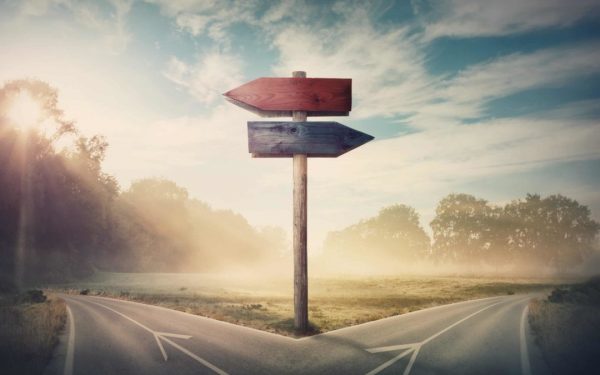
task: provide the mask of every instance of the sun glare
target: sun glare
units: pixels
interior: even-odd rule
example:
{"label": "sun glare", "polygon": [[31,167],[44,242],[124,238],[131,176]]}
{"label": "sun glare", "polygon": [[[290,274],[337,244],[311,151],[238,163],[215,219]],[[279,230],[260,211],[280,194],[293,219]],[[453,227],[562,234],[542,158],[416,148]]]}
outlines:
{"label": "sun glare", "polygon": [[7,116],[10,122],[15,126],[22,129],[31,129],[37,126],[40,122],[42,118],[42,109],[40,103],[33,98],[29,93],[22,91],[17,94],[13,98],[7,113]]}

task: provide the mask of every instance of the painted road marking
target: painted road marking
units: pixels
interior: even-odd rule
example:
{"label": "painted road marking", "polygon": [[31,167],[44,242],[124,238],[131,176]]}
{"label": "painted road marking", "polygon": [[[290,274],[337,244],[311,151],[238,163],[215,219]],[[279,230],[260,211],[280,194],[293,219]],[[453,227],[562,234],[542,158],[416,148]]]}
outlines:
{"label": "painted road marking", "polygon": [[414,352],[414,348],[409,350],[408,350],[389,360],[371,371],[366,374],[368,375],[372,375],[376,374],[395,363],[396,362],[406,356]]}
{"label": "painted road marking", "polygon": [[368,352],[373,353],[385,352],[398,350],[407,349],[414,349],[415,345],[416,344],[403,344],[401,345],[397,345],[381,347],[376,348],[366,349]]}
{"label": "painted road marking", "polygon": [[75,330],[74,317],[70,308],[67,304],[66,307],[68,319],[68,330],[69,330],[67,346],[67,350],[63,372],[63,375],[72,375],[73,371],[74,354],[74,350]]}
{"label": "painted road marking", "polygon": [[521,373],[524,375],[531,375],[531,370],[528,350],[527,346],[526,333],[526,324],[529,308],[529,304],[527,304],[524,309],[521,316],[520,327],[520,344],[521,366]]}
{"label": "painted road marking", "polygon": [[167,338],[168,337],[187,339],[191,338],[193,336],[154,331],[148,327],[126,315],[105,305],[92,301],[87,301],[94,304],[95,304],[111,311],[121,316],[149,332],[154,336],[165,361],[167,361],[168,357],[166,352],[161,342],[163,340],[190,357],[205,366],[209,368],[219,375],[227,375],[229,374],[208,361],[198,356]]}
{"label": "painted road marking", "polygon": [[415,343],[398,345],[374,348],[366,349],[365,350],[371,353],[376,353],[404,349],[409,348],[406,352],[402,353],[367,373],[366,375],[373,375],[377,374],[383,370],[409,354],[412,353],[409,363],[403,374],[405,375],[409,375],[412,368],[415,362],[419,352],[422,346],[458,325],[476,315],[490,308],[505,301],[499,301],[483,308],[454,323],[420,342]]}

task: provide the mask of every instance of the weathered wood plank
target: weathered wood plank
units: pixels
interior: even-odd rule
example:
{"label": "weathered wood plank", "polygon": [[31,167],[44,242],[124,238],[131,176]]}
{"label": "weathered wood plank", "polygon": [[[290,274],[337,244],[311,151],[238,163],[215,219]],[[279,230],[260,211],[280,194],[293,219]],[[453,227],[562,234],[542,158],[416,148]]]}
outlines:
{"label": "weathered wood plank", "polygon": [[[307,266],[307,154],[293,154],[293,242],[294,264],[294,321],[295,329],[300,332],[307,332],[308,328],[308,289]],[[293,123],[306,122],[307,118],[307,111],[292,111]],[[306,78],[306,72],[302,71],[293,71],[292,76],[296,78]]]}
{"label": "weathered wood plank", "polygon": [[262,116],[269,117],[292,116],[292,111],[306,111],[309,116],[343,116],[348,114],[352,106],[352,79],[322,78],[304,78],[300,77],[282,78],[263,77],[249,82],[225,93],[226,98],[233,103]]}
{"label": "weathered wood plank", "polygon": [[262,122],[248,121],[248,133],[249,151],[255,157],[290,157],[296,154],[305,154],[309,157],[337,157],[373,139],[373,137],[369,135],[335,122],[286,122],[266,121]]}

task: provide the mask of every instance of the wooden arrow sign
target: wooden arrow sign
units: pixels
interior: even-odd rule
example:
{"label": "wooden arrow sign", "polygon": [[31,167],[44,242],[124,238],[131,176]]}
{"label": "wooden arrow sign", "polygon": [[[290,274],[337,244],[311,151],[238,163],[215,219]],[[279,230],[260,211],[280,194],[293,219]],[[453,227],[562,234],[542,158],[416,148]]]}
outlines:
{"label": "wooden arrow sign", "polygon": [[262,122],[248,121],[248,133],[249,151],[255,157],[290,157],[296,154],[303,154],[309,157],[337,157],[372,140],[372,136],[353,129],[336,122]]}
{"label": "wooden arrow sign", "polygon": [[305,111],[310,116],[347,116],[351,110],[352,94],[352,79],[318,78],[259,78],[236,88],[224,94],[228,100],[237,105],[265,117],[291,117],[293,111]]}
{"label": "wooden arrow sign", "polygon": [[348,115],[351,108],[352,79],[306,78],[306,71],[294,71],[291,78],[260,78],[247,83],[224,94],[227,100],[241,107],[266,117],[288,116],[293,118],[294,122],[264,122],[252,121],[248,122],[248,133],[249,151],[256,157],[293,157],[293,213],[294,301],[294,326],[297,332],[306,333],[309,327],[308,314],[307,239],[307,157],[337,157],[372,140],[372,136],[352,129],[336,122],[306,122],[307,116],[333,116]]}

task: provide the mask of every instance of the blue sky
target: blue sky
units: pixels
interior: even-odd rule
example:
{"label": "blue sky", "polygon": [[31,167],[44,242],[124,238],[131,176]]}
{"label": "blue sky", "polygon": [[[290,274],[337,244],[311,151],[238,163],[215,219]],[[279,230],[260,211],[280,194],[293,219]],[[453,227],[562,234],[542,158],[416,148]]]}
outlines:
{"label": "blue sky", "polygon": [[313,159],[309,161],[309,246],[316,254],[326,233],[373,215],[383,206],[401,202],[416,207],[426,229],[439,199],[452,192],[467,192],[500,204],[529,193],[563,193],[589,206],[597,220],[600,213],[600,1],[515,0],[511,1],[442,0],[428,1],[209,1],[179,0],[119,1],[74,1],[68,0],[0,1],[0,81],[29,77],[44,79],[60,91],[60,103],[86,134],[104,134],[111,145],[105,167],[126,189],[131,181],[151,175],[172,179],[214,207],[235,209],[256,225],[277,225],[291,229],[291,160],[252,159],[247,151],[245,122],[257,117],[222,100],[221,93],[259,76],[289,76],[293,70],[306,70],[309,76],[353,78],[353,110],[349,116],[332,119],[376,136],[376,140],[335,160]]}

